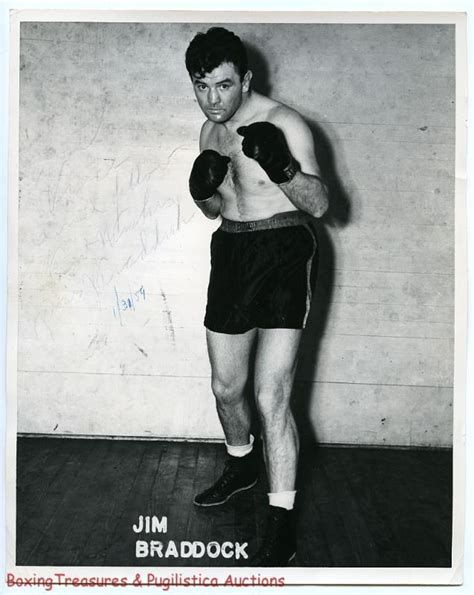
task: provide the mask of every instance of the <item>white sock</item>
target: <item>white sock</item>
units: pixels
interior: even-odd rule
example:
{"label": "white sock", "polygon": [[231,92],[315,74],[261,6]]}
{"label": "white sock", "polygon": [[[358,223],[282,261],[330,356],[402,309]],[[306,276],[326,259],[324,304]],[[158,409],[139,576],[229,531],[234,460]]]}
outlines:
{"label": "white sock", "polygon": [[285,492],[272,493],[268,493],[269,499],[269,505],[282,508],[289,510],[293,510],[296,491],[283,491]]}
{"label": "white sock", "polygon": [[243,445],[229,445],[226,441],[225,444],[226,448],[229,455],[236,457],[241,457],[245,456],[251,452],[253,448],[254,436],[250,433],[250,440],[249,444]]}

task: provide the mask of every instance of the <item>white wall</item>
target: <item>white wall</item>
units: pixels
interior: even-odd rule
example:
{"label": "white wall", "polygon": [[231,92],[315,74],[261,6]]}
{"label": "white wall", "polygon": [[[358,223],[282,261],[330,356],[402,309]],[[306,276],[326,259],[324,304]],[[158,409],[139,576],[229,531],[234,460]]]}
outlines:
{"label": "white wall", "polygon": [[[190,40],[205,24],[167,24],[22,23],[21,68],[19,239],[20,284],[18,404],[18,427],[21,432],[62,434],[210,438],[222,437],[210,390],[209,369],[202,323],[208,274],[208,242],[215,225],[197,212],[187,192],[188,174],[196,154],[201,118],[185,69],[183,55]],[[320,230],[321,270],[308,332],[305,337],[294,403],[299,422],[324,442],[366,444],[451,445],[453,362],[454,244],[454,27],[434,25],[240,25],[231,26],[250,46],[256,87],[295,107],[306,117],[314,132],[318,157],[333,186],[332,213]],[[120,312],[121,300],[133,296],[133,308]]]}

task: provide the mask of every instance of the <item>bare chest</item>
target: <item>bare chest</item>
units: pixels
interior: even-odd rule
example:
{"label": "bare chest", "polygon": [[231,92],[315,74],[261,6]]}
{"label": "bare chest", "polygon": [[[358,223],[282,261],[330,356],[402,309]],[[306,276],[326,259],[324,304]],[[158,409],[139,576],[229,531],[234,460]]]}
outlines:
{"label": "bare chest", "polygon": [[243,154],[242,147],[242,137],[235,132],[222,129],[214,131],[209,138],[209,147],[219,152],[220,154],[229,156],[231,160],[229,164],[228,173],[224,181],[219,190],[226,197],[238,199],[237,200],[252,196],[270,197],[275,196],[280,196],[281,192],[269,179],[266,173],[256,161]]}

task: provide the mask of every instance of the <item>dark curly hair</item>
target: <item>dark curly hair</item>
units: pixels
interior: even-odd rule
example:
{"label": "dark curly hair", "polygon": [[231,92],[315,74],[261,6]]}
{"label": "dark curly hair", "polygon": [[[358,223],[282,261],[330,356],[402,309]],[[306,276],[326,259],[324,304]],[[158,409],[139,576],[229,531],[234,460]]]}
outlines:
{"label": "dark curly hair", "polygon": [[248,69],[247,55],[246,50],[240,38],[232,32],[222,27],[212,27],[205,33],[198,33],[190,43],[187,49],[185,57],[186,67],[190,76],[195,76],[202,77],[211,72],[221,64],[225,62],[233,63],[242,81]]}

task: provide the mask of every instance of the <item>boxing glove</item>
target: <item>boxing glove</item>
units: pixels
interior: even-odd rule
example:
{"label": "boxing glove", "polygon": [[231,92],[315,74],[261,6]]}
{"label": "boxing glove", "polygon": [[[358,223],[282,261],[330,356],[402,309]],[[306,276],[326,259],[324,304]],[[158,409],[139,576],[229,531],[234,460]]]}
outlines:
{"label": "boxing glove", "polygon": [[267,174],[271,181],[277,184],[281,184],[289,181],[293,178],[297,171],[298,165],[292,156],[290,151],[283,131],[274,125],[268,122],[257,122],[246,126],[242,126],[237,129],[237,133],[243,137],[242,146],[242,150],[246,156],[257,161]]}
{"label": "boxing glove", "polygon": [[190,176],[189,183],[190,192],[194,200],[198,202],[208,199],[212,196],[223,181],[226,175],[230,158],[226,156],[221,155],[216,151],[207,149],[203,151],[195,160]]}

